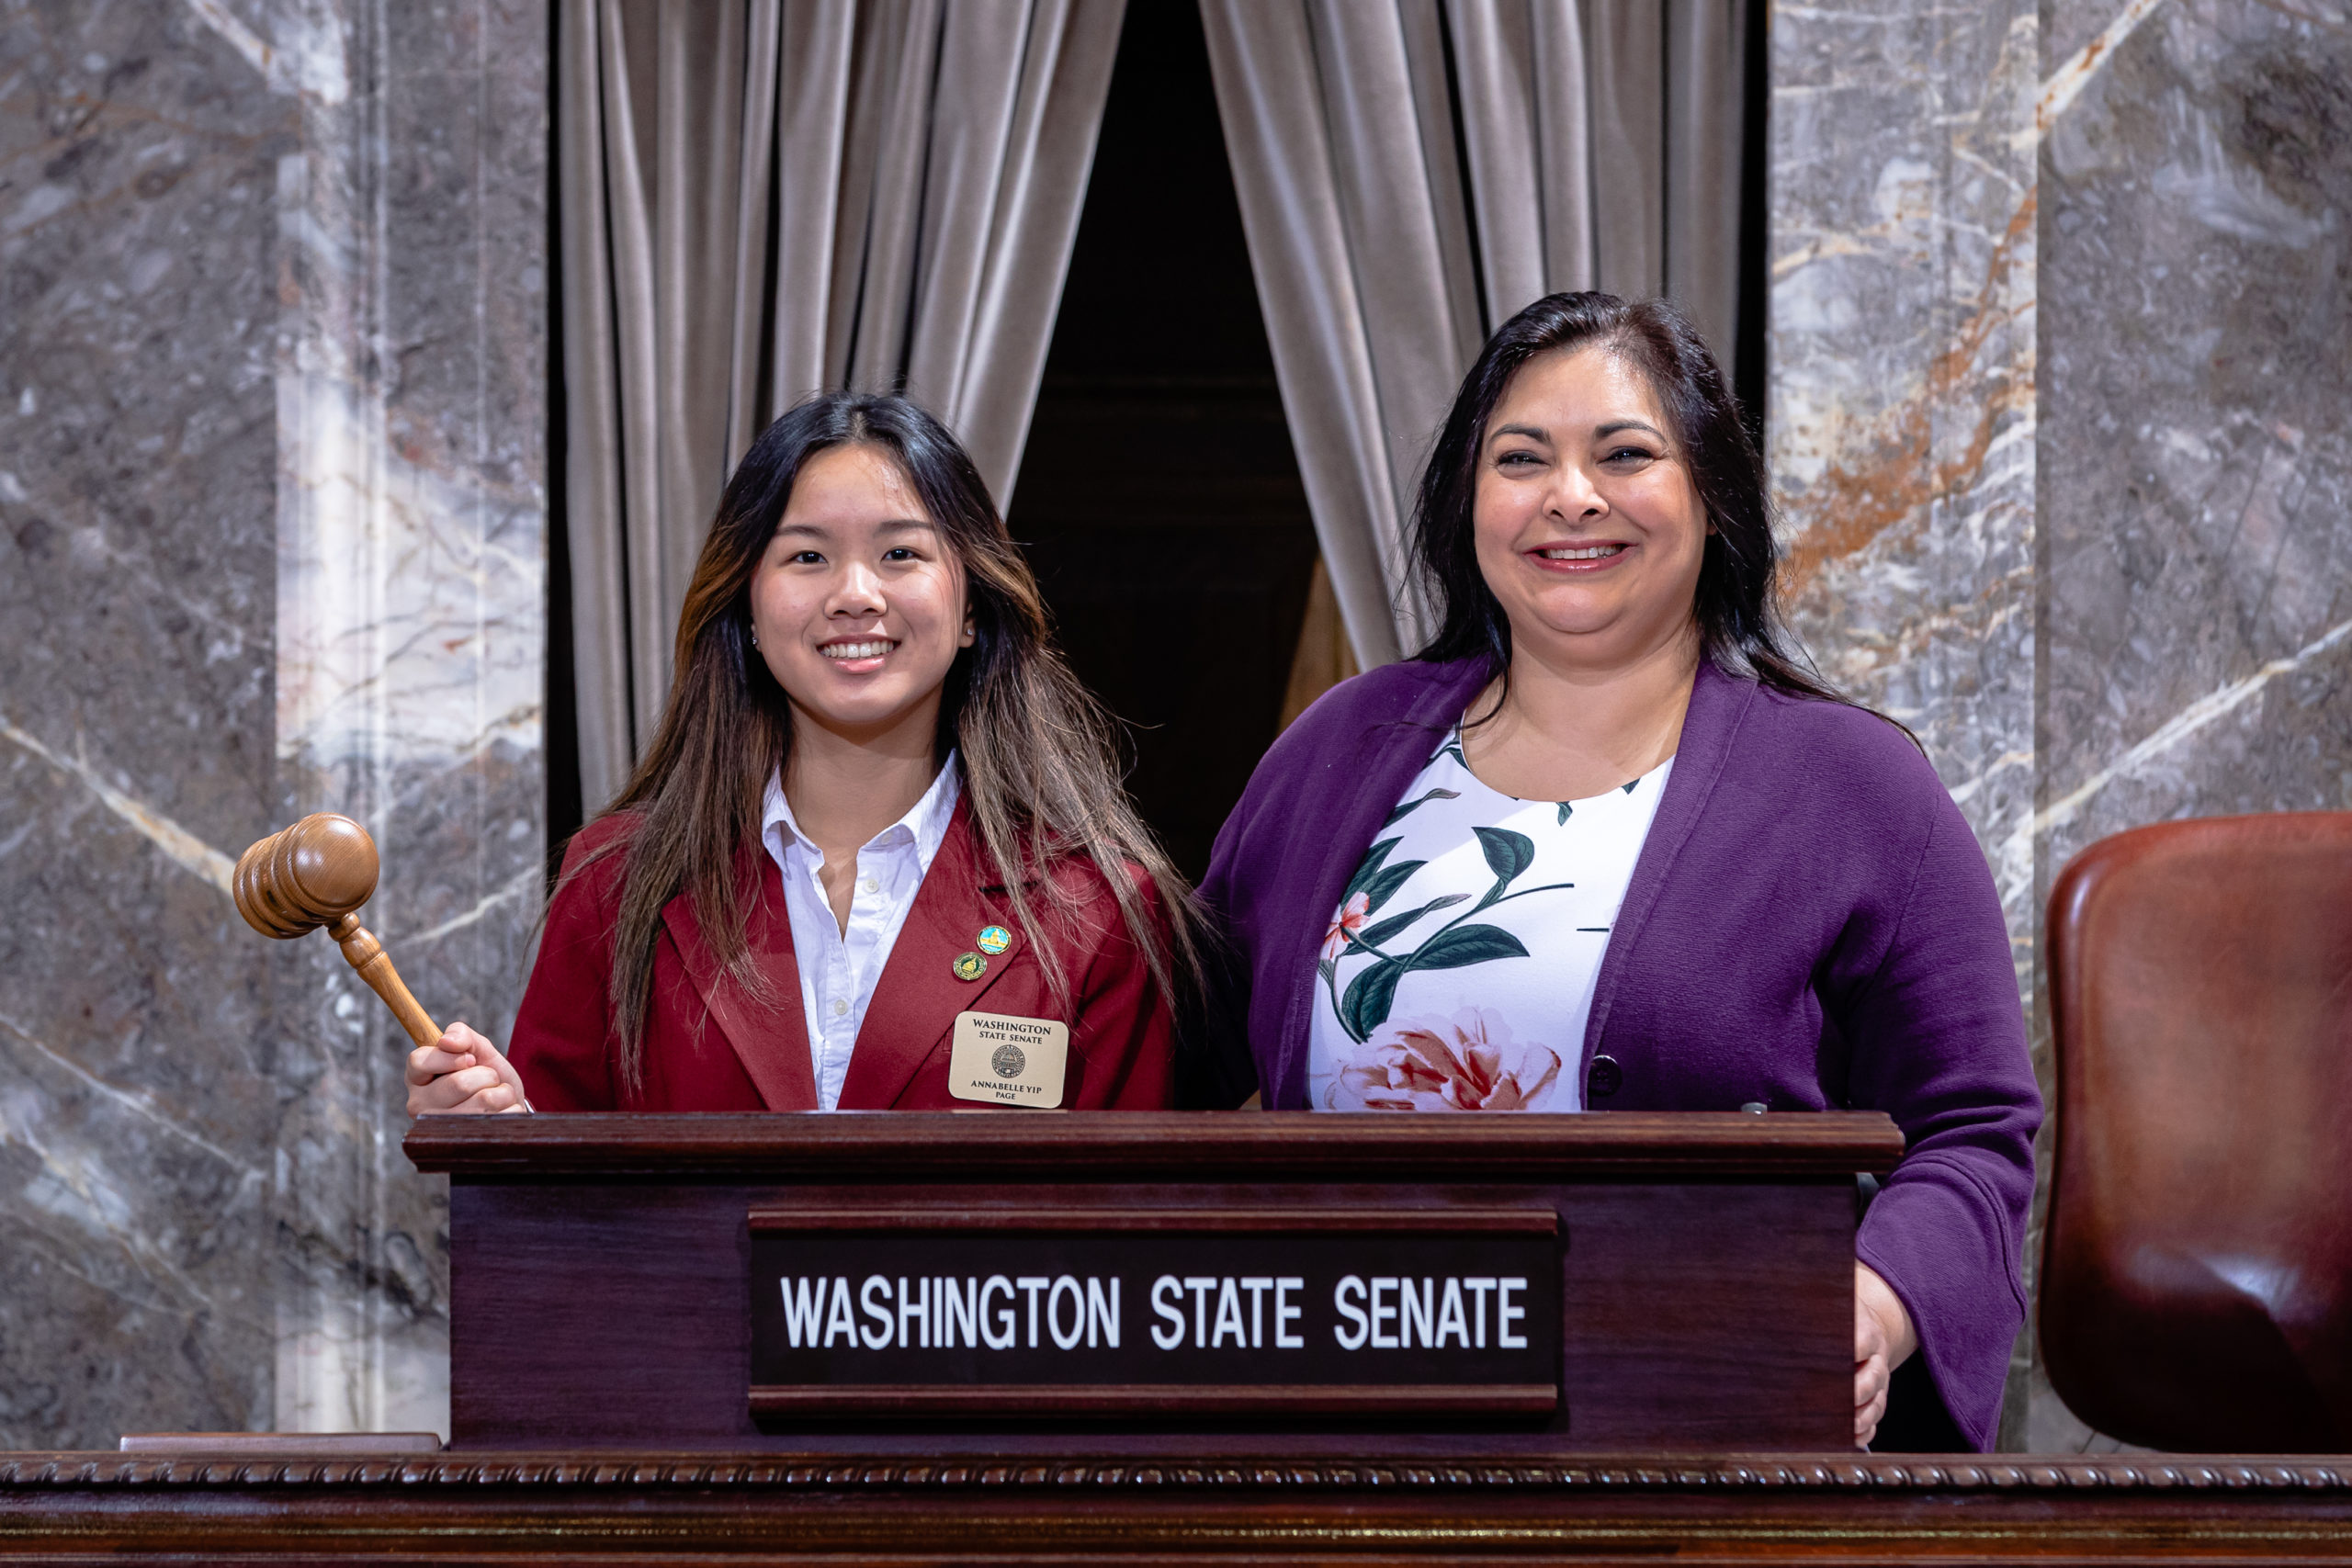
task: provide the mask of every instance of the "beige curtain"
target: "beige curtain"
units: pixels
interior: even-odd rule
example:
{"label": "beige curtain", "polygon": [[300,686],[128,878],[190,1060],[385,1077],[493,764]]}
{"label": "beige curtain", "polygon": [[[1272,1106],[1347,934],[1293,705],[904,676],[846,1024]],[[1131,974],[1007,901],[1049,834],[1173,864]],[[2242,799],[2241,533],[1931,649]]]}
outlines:
{"label": "beige curtain", "polygon": [[968,446],[1001,506],[1008,505],[1079,219],[1125,3],[1122,0],[559,0],[559,162],[567,491],[582,799],[592,812],[618,789],[660,714],[683,592],[726,477],[760,428],[800,397],[826,388],[903,389],[941,416]]}
{"label": "beige curtain", "polygon": [[1201,0],[1225,133],[1281,389],[1324,558],[1356,660],[1366,667],[1400,658],[1427,635],[1424,612],[1402,574],[1401,538],[1419,466],[1460,379],[1490,331],[1546,291],[1596,287],[1634,297],[1671,294],[1726,358],[1736,332],[1745,0]]}

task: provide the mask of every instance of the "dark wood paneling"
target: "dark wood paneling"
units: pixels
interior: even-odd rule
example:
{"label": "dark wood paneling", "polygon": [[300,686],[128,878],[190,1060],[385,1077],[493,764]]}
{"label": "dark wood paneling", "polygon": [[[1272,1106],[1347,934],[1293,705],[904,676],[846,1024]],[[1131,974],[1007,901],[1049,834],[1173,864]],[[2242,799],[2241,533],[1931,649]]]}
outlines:
{"label": "dark wood paneling", "polygon": [[[1513,1432],[1389,1422],[1376,1452],[1428,1455],[1478,1443],[1528,1451],[1588,1447],[1820,1449],[1850,1429],[1852,1194],[1849,1177],[1743,1181],[1596,1181],[1573,1185],[1263,1181],[1248,1186],[1057,1183],[1046,1190],[978,1187],[969,1172],[950,1186],[805,1186],[458,1180],[452,1190],[452,1443],[470,1449],[517,1446],[839,1447],[852,1444],[966,1453],[1043,1451],[1069,1439],[1050,1433],[988,1429],[877,1434],[756,1431],[748,1406],[748,1214],[753,1207],[965,1210],[981,1202],[1140,1211],[1267,1205],[1420,1213],[1442,1224],[1444,1212],[1543,1204],[1562,1223],[1563,1414]],[[1105,1427],[1104,1452],[1212,1452],[1243,1439],[1241,1431],[1148,1429],[1156,1421]],[[1364,1437],[1327,1421],[1323,1428],[1258,1434],[1278,1452],[1363,1452]]]}
{"label": "dark wood paneling", "polygon": [[913,1416],[1131,1421],[1139,1410],[1186,1422],[1214,1417],[1261,1416],[1287,1419],[1330,1416],[1347,1421],[1512,1419],[1550,1416],[1559,1405],[1559,1389],[1550,1384],[1475,1385],[1389,1384],[1385,1385],[1272,1384],[1248,1385],[1102,1384],[1071,1385],[840,1384],[752,1387],[750,1401],[754,1416],[764,1419],[894,1420]]}
{"label": "dark wood paneling", "polygon": [[1129,1453],[1216,1452],[1253,1432],[1279,1452],[1355,1452],[1374,1427],[1383,1454],[1441,1454],[1480,1443],[1526,1450],[1600,1447],[1815,1449],[1835,1445],[1850,1428],[1852,1172],[1888,1168],[1901,1154],[1900,1133],[1880,1113],[1531,1116],[1492,1120],[1217,1114],[427,1117],[407,1144],[421,1168],[451,1172],[453,1440],[460,1446],[882,1447],[967,1453],[1045,1451],[1067,1435],[941,1414],[927,1430],[760,1429],[750,1408],[750,1215],[831,1230],[979,1226],[997,1234],[1105,1221],[1128,1233],[1202,1231],[1207,1219],[1291,1235],[1481,1231],[1498,1237],[1558,1227],[1560,1406],[1546,1419],[1319,1409],[1286,1419],[1147,1405],[1102,1413],[1094,1440]]}
{"label": "dark wood paneling", "polygon": [[2008,1459],[1631,1455],[1580,1460],[1469,1452],[1442,1463],[1278,1459],[1249,1446],[1188,1463],[1110,1461],[1069,1449],[1028,1461],[891,1457],[536,1453],[409,1460],[151,1461],[110,1454],[0,1455],[0,1559],[78,1563],[140,1556],[214,1564],[515,1562],[754,1563],[826,1561],[882,1564],[1059,1561],[1213,1564],[1520,1562],[1749,1563],[2352,1562],[2352,1461]]}
{"label": "dark wood paneling", "polygon": [[458,1181],[451,1189],[451,1421],[453,1440],[476,1446],[562,1445],[558,1434],[575,1427],[591,1445],[756,1446],[744,1393],[749,1385],[747,1195],[739,1188],[683,1186],[476,1186]]}
{"label": "dark wood paneling", "polygon": [[1693,1450],[1832,1447],[1851,1434],[1854,1210],[1850,1179],[1836,1186],[1759,1184],[1611,1184],[1562,1190],[1567,1242],[1563,1293],[1563,1379],[1570,1413],[1566,1429],[1578,1447],[1667,1447]]}

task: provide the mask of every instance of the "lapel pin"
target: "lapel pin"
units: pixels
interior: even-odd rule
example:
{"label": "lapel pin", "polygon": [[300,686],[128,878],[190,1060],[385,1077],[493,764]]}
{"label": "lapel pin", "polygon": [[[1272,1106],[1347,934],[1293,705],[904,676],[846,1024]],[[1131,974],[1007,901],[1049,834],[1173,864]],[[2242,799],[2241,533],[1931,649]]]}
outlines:
{"label": "lapel pin", "polygon": [[1011,944],[1012,937],[1008,930],[1002,926],[992,924],[984,928],[976,938],[977,945],[982,953],[991,956],[1001,954]]}
{"label": "lapel pin", "polygon": [[976,952],[967,952],[956,958],[952,964],[953,971],[959,979],[972,981],[978,979],[987,969],[987,959]]}

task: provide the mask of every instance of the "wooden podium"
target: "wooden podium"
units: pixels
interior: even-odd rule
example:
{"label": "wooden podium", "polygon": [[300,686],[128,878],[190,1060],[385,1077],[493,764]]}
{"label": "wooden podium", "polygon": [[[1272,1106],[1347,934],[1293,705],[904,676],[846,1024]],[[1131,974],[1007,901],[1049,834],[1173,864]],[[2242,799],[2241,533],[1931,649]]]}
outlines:
{"label": "wooden podium", "polygon": [[1518,1116],[897,1114],[673,1118],[556,1116],[426,1119],[407,1141],[417,1165],[452,1176],[454,1452],[360,1451],[367,1438],[191,1439],[141,1454],[0,1454],[0,1559],[74,1563],[145,1556],[220,1564],[944,1562],[2341,1562],[2352,1561],[2352,1463],[2338,1460],[1856,1455],[1849,1436],[1853,1173],[1890,1168],[1901,1139],[1881,1115]]}
{"label": "wooden podium", "polygon": [[1883,1113],[1500,1116],[976,1113],[424,1118],[405,1144],[417,1168],[451,1176],[452,1449],[689,1450],[858,1454],[1419,1455],[1651,1450],[1834,1451],[1849,1445],[1856,1173],[1890,1170],[1904,1143]]}

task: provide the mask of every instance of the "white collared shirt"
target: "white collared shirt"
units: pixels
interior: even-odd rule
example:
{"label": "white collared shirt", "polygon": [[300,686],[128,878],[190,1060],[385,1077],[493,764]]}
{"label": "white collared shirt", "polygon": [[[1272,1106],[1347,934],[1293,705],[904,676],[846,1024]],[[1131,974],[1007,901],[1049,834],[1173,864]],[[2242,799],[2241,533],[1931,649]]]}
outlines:
{"label": "white collared shirt", "polygon": [[893,946],[954,815],[961,793],[953,753],[928,790],[906,815],[859,850],[846,931],[837,923],[820,878],[824,852],[799,830],[776,774],[768,783],[763,807],[762,840],[780,869],[789,918],[820,1110],[836,1111],[856,1038]]}

